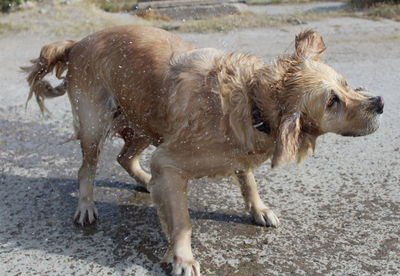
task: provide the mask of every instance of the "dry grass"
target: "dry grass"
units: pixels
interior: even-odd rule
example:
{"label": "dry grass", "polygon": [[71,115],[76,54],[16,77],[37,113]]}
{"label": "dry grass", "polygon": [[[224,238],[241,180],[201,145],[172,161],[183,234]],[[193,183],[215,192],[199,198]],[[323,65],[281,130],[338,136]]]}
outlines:
{"label": "dry grass", "polygon": [[367,15],[368,16],[374,19],[378,19],[383,18],[390,19],[398,21],[400,21],[400,4],[393,5],[391,4],[381,4],[370,8],[366,13]]}
{"label": "dry grass", "polygon": [[[0,33],[14,33],[23,31],[40,32],[58,36],[68,36],[72,38],[78,38],[98,30],[109,27],[126,24],[145,25],[160,27],[167,30],[176,30],[184,32],[199,32],[203,33],[216,32],[226,32],[239,29],[265,27],[274,27],[281,28],[287,25],[298,25],[310,21],[322,20],[329,16],[330,17],[349,16],[354,15],[353,11],[341,11],[329,13],[299,13],[288,16],[268,16],[256,14],[249,12],[233,15],[222,16],[200,20],[174,21],[166,17],[153,12],[148,12],[141,15],[142,17],[132,15],[125,13],[112,13],[106,12],[93,2],[98,0],[91,1],[81,1],[73,2],[67,5],[60,4],[47,6],[41,5],[28,10],[13,13],[0,17]],[[365,14],[372,18],[391,18],[399,21],[400,8],[399,5],[380,5],[370,8]]]}
{"label": "dry grass", "polygon": [[250,28],[269,27],[282,27],[286,25],[298,25],[306,23],[308,21],[314,21],[323,19],[327,17],[337,17],[345,15],[349,15],[347,11],[341,11],[337,12],[333,12],[328,14],[312,13],[299,13],[287,16],[268,16],[247,12],[240,14],[222,16],[201,20],[191,20],[184,22],[179,22],[161,25],[161,27],[167,30],[177,30],[185,32],[198,32],[202,33],[217,32],[228,32],[233,30]]}
{"label": "dry grass", "polygon": [[350,7],[352,11],[362,11],[365,16],[369,18],[376,19],[374,20],[383,18],[395,20],[400,22],[400,0],[350,0]]}
{"label": "dry grass", "polygon": [[0,34],[11,33],[17,33],[19,32],[26,31],[29,29],[28,26],[24,25],[21,25],[10,23],[5,22],[7,23],[0,22]]}
{"label": "dry grass", "polygon": [[153,10],[149,9],[145,9],[137,12],[136,15],[146,20],[153,21],[164,21],[168,22],[171,21],[171,18],[164,16]]}
{"label": "dry grass", "polygon": [[31,9],[0,16],[0,31],[3,33],[14,33],[20,31],[27,31],[39,33],[44,33],[55,36],[63,36],[67,35],[72,38],[78,38],[93,32],[109,27],[120,25],[134,24],[139,25],[153,25],[162,24],[157,21],[148,21],[136,16],[125,14],[112,13],[106,12],[89,1],[77,1],[69,4],[43,5]]}
{"label": "dry grass", "polygon": [[269,17],[261,16],[248,12],[242,14],[221,16],[216,17],[207,19],[199,20],[190,20],[183,23],[179,26],[179,30],[185,32],[199,32],[203,33],[208,32],[225,32],[230,31],[235,29],[250,28],[277,25],[279,20]]}
{"label": "dry grass", "polygon": [[89,1],[103,10],[109,12],[122,12],[131,11],[137,3],[139,1],[135,0],[122,0],[124,1],[118,0],[91,0]]}
{"label": "dry grass", "polygon": [[[100,9],[96,6],[90,3],[86,2],[79,2],[66,6],[56,6],[48,15],[45,19],[53,21],[58,20],[63,24],[59,24],[54,30],[55,34],[59,35],[63,35],[68,33],[72,33],[73,35],[77,35],[89,33],[108,27],[116,26],[121,24],[122,22],[108,13]],[[71,13],[73,9],[75,13]]]}
{"label": "dry grass", "polygon": [[381,4],[400,4],[400,0],[350,0],[349,2],[351,6],[358,9],[361,8],[366,8],[375,6]]}
{"label": "dry grass", "polygon": [[[246,0],[246,3],[249,5],[260,5],[279,4],[300,4],[307,3],[316,2],[333,1],[331,0]],[[337,1],[347,1],[345,0],[334,0]]]}
{"label": "dry grass", "polygon": [[101,29],[118,25],[130,24],[155,26],[168,30],[177,30],[185,32],[226,32],[238,29],[264,27],[268,26],[279,27],[286,25],[296,25],[308,20],[316,20],[327,17],[325,15],[321,16],[317,14],[301,14],[285,17],[268,17],[263,15],[259,15],[249,12],[241,14],[216,17],[202,20],[173,21],[152,11],[141,15],[142,17],[132,15],[125,13],[110,13],[103,10],[94,3],[90,1],[77,1],[67,5],[63,4],[37,7],[27,10],[10,14],[0,19],[3,24],[0,28],[0,32],[15,32],[28,30],[32,32],[44,32],[58,36],[68,36],[72,38],[80,37]]}

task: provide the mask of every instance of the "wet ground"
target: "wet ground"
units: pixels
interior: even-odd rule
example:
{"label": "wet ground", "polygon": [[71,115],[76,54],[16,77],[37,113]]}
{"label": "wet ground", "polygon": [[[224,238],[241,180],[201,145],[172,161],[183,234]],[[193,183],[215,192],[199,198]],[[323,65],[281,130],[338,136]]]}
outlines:
{"label": "wet ground", "polygon": [[[233,50],[259,55],[269,62],[278,54],[292,51],[294,34],[307,28],[314,28],[322,33],[328,48],[325,61],[349,78],[349,84],[355,87],[363,86],[385,98],[386,105],[380,129],[374,135],[358,138],[349,138],[327,135],[319,139],[315,154],[309,157],[302,166],[291,165],[272,171],[268,162],[255,172],[262,196],[280,218],[282,225],[277,230],[255,226],[244,209],[238,186],[231,180],[200,179],[190,183],[190,211],[193,223],[193,241],[194,253],[205,275],[397,275],[400,270],[400,114],[399,70],[400,66],[400,23],[386,20],[378,22],[352,18],[337,18],[296,26],[247,30],[224,34],[179,34],[200,47],[217,47],[228,51]],[[135,183],[114,160],[122,143],[117,139],[107,142],[99,167],[96,182],[96,200],[101,218],[96,225],[83,229],[74,225],[71,220],[77,203],[77,171],[80,165],[80,151],[78,142],[60,144],[72,134],[70,108],[66,97],[48,101],[47,105],[53,116],[45,120],[41,119],[37,106],[32,102],[25,113],[24,104],[28,89],[17,67],[37,56],[41,46],[54,40],[68,38],[25,34],[0,36],[0,100],[0,275],[167,275],[169,268],[158,263],[167,245],[148,194],[138,191]],[[143,159],[146,167],[151,148]]]}

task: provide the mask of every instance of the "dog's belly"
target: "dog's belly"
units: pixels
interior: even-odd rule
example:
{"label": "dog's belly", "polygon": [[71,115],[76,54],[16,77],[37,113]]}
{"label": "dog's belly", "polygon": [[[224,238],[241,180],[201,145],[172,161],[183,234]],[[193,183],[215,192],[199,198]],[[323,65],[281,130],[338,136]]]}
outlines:
{"label": "dog's belly", "polygon": [[245,171],[252,170],[258,167],[265,161],[269,158],[269,155],[243,155],[239,157],[232,157],[222,156],[211,155],[207,156],[202,156],[192,161],[186,162],[185,170],[194,178],[208,177],[215,178],[226,177],[234,175],[237,171]]}
{"label": "dog's belly", "polygon": [[271,152],[250,153],[243,151],[232,145],[220,143],[206,145],[194,144],[185,146],[185,147],[176,148],[163,143],[154,154],[152,158],[157,159],[158,163],[162,164],[163,166],[176,168],[189,178],[214,177],[225,177],[233,175],[237,171],[246,171],[257,168],[259,166],[271,156]]}

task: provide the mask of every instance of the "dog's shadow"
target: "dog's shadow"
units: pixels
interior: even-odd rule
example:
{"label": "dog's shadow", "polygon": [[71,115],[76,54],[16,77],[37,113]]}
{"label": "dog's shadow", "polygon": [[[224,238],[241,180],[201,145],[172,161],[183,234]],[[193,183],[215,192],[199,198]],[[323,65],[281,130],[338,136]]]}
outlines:
{"label": "dog's shadow", "polygon": [[[0,231],[0,241],[7,241],[6,251],[39,250],[51,255],[62,255],[89,263],[94,261],[103,267],[107,267],[123,274],[136,265],[138,269],[150,271],[154,275],[162,275],[169,274],[170,267],[159,263],[168,243],[162,233],[156,210],[151,202],[150,195],[135,185],[109,180],[96,181],[96,204],[100,214],[100,220],[94,225],[82,227],[73,224],[72,219],[77,203],[76,191],[77,187],[77,180],[70,179],[20,176],[4,174],[0,174],[1,188],[5,197],[1,204],[0,221],[6,222]],[[217,222],[231,222],[251,225],[252,221],[248,216],[205,211],[207,207],[191,209],[190,214],[193,221],[208,220]]]}

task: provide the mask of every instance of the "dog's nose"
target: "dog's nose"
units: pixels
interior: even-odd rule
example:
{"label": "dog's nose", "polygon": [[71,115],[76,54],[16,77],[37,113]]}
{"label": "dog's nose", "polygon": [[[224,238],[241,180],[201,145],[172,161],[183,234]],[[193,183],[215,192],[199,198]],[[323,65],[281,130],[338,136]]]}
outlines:
{"label": "dog's nose", "polygon": [[382,97],[381,96],[377,96],[374,101],[375,109],[378,114],[382,114],[383,113],[384,105],[384,101]]}

